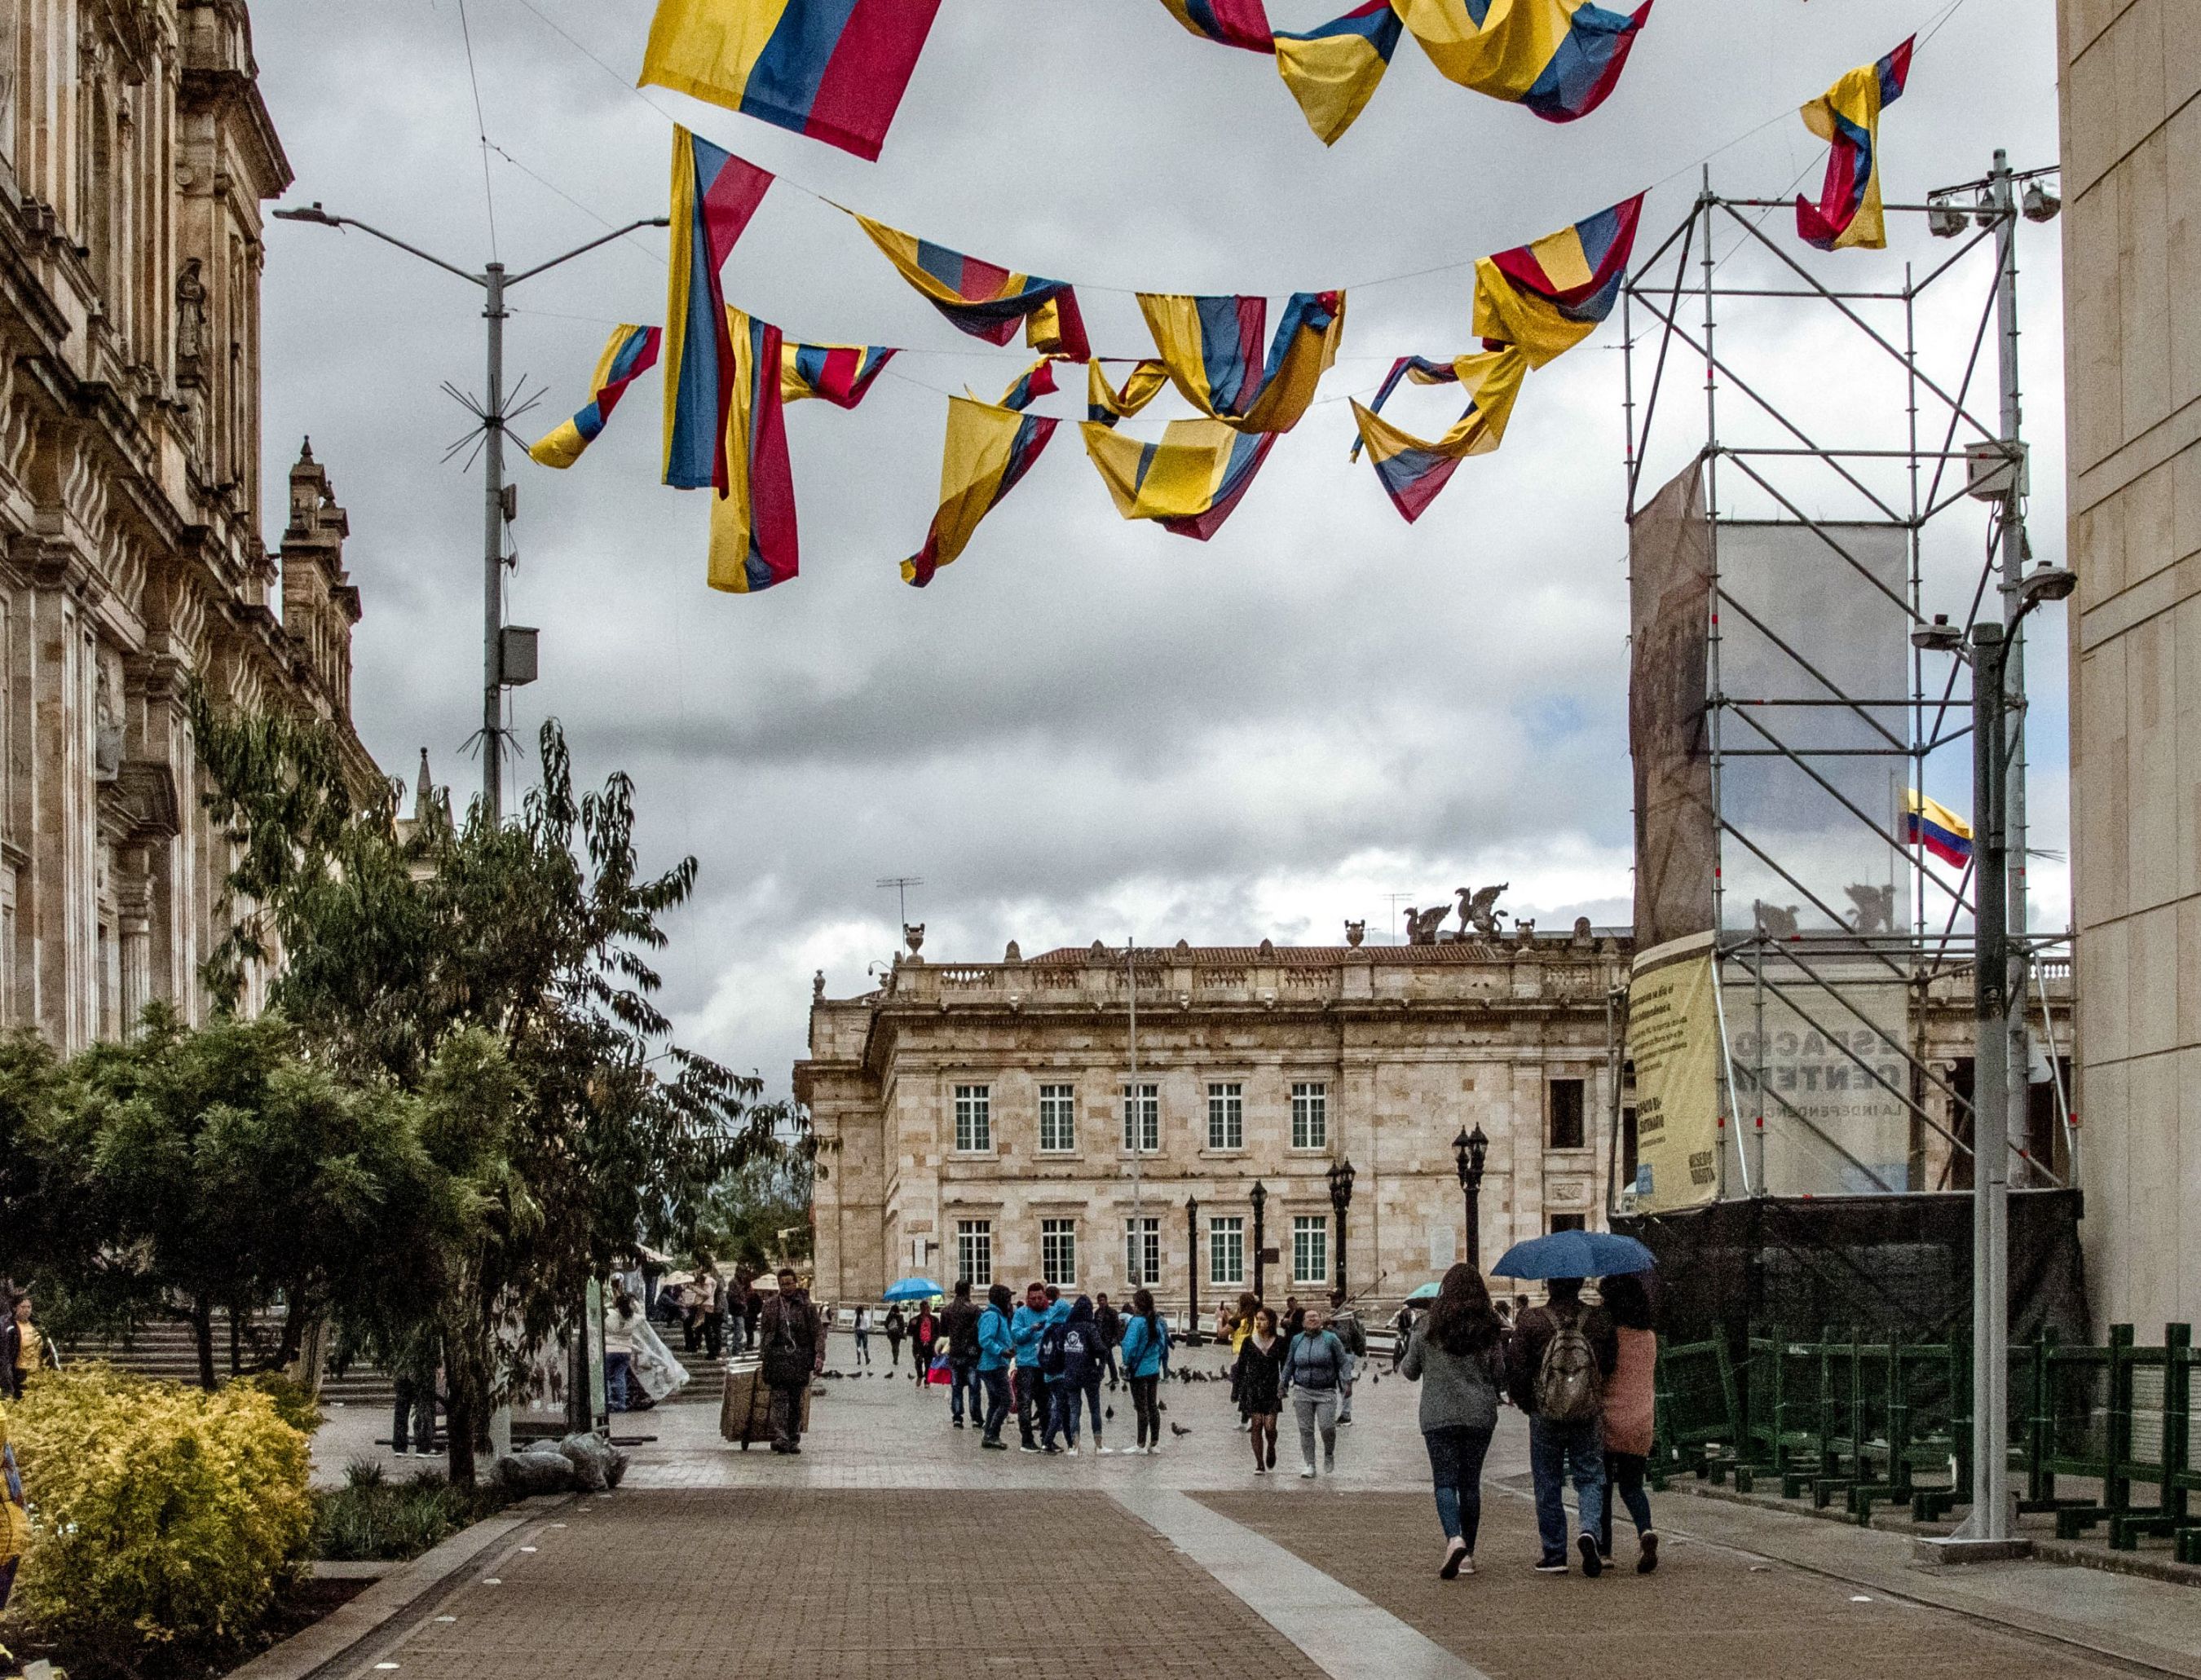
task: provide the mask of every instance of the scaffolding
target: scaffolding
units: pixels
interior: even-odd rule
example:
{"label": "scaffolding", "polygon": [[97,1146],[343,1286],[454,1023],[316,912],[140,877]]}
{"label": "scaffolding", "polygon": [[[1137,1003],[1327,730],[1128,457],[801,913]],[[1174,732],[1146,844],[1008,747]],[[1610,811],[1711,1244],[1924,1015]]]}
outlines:
{"label": "scaffolding", "polygon": [[[1972,876],[1908,842],[1905,815],[1920,795],[1968,804],[1972,752],[1965,667],[1920,651],[1910,635],[1938,612],[1961,624],[2014,619],[2028,488],[2018,384],[2016,263],[2021,222],[2053,216],[2052,169],[2013,173],[1999,152],[1988,175],[1887,208],[1894,250],[1817,254],[1769,223],[1790,210],[1788,200],[1723,197],[1705,180],[1687,215],[1627,278],[1623,292],[1627,506],[1630,523],[1661,485],[1694,465],[1701,488],[1712,576],[1701,748],[1710,764],[1712,949],[1720,1031],[1720,1195],[1881,1194],[1950,1187],[1969,1178],[1975,1101],[2014,1153],[2012,1182],[2053,1187],[2071,1178],[2076,1140],[2061,1068],[2070,1031],[2051,1010],[2044,971],[2069,931],[2034,936],[2027,908],[2022,654],[2010,673],[2012,1079],[2000,1095],[1969,1090],[1959,1055],[1931,1054],[1934,1025],[1970,1020]],[[2035,1035],[2048,1049],[2053,1127],[2043,1149],[2028,1124]],[[1622,1156],[1624,1098],[1616,1079],[1611,1125]],[[1614,1182],[1611,1213],[1631,1209],[1630,1185]],[[1901,261],[1900,288],[1869,286]],[[1921,274],[1903,248],[1934,256]]]}

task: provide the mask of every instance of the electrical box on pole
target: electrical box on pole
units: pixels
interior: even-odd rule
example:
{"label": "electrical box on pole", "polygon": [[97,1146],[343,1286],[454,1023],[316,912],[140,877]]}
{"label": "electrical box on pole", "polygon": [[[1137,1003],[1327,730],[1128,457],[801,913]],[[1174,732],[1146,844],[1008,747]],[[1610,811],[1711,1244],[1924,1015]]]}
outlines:
{"label": "electrical box on pole", "polygon": [[538,631],[536,628],[507,625],[501,629],[498,661],[501,686],[516,687],[533,684],[538,678],[537,649]]}

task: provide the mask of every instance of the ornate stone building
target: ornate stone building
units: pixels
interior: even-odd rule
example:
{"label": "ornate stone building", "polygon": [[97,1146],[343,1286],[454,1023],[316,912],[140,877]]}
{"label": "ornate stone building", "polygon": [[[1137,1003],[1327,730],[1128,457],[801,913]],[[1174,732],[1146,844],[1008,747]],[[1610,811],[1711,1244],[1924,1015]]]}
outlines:
{"label": "ornate stone building", "polygon": [[1356,1172],[1344,1232],[1352,1290],[1400,1295],[1462,1257],[1464,1216],[1453,1140],[1478,1126],[1489,1141],[1480,1207],[1484,1262],[1515,1239],[1572,1222],[1600,1223],[1611,1170],[1606,994],[1625,977],[1626,949],[1581,925],[1575,935],[1429,945],[1142,949],[1137,955],[1137,1097],[1132,1098],[1125,953],[1098,946],[977,966],[902,960],[876,993],[813,1003],[809,1059],[795,1066],[794,1087],[832,1152],[814,1196],[818,1289],[825,1300],[875,1298],[886,1282],[910,1272],[1022,1283],[1036,1277],[1120,1293],[1136,1266],[1176,1311],[1196,1283],[1203,1308],[1252,1284],[1256,1268],[1252,1187],[1261,1184],[1268,1293],[1314,1294],[1334,1274],[1338,1237],[1327,1174],[1348,1160]]}
{"label": "ornate stone building", "polygon": [[0,1022],[37,1027],[65,1049],[120,1033],[148,999],[199,1013],[198,965],[213,934],[225,860],[203,816],[183,691],[195,676],[232,702],[296,708],[337,722],[361,781],[377,772],[349,729],[350,633],[361,608],[343,564],[345,516],[308,449],[294,468],[279,555],[263,543],[260,414],[261,205],[289,186],[291,173],[258,90],[244,0],[0,0]]}

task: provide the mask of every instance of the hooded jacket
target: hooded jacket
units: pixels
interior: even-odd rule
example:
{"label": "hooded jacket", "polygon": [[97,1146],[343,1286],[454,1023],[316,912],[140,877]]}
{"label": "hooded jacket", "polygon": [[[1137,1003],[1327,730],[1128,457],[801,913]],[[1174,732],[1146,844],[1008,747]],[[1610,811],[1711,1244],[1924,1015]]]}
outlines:
{"label": "hooded jacket", "polygon": [[1159,1334],[1149,1329],[1147,1320],[1136,1312],[1126,1316],[1126,1327],[1119,1351],[1120,1361],[1125,1375],[1133,1377],[1153,1377],[1162,1373],[1167,1363],[1168,1325],[1158,1313],[1155,1320]]}
{"label": "hooded jacket", "polygon": [[1008,1364],[1015,1348],[1010,1321],[998,1307],[989,1302],[977,1319],[977,1368],[982,1372],[1000,1371]]}
{"label": "hooded jacket", "polygon": [[1082,1295],[1077,1298],[1063,1325],[1065,1365],[1059,1380],[1066,1386],[1081,1387],[1099,1380],[1103,1343],[1090,1299]]}

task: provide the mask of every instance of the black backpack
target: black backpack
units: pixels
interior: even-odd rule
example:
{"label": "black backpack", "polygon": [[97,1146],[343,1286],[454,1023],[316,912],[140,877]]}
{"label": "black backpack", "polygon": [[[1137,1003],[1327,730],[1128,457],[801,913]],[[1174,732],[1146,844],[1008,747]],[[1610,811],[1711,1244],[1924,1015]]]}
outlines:
{"label": "black backpack", "polygon": [[1037,1347],[1037,1368],[1043,1377],[1058,1377],[1064,1374],[1066,1364],[1065,1327],[1060,1324],[1049,1324],[1042,1330]]}

